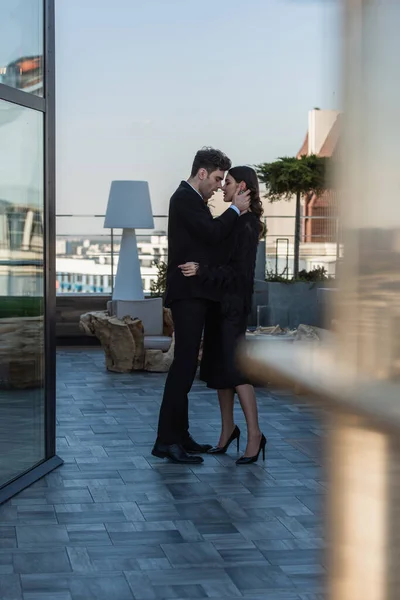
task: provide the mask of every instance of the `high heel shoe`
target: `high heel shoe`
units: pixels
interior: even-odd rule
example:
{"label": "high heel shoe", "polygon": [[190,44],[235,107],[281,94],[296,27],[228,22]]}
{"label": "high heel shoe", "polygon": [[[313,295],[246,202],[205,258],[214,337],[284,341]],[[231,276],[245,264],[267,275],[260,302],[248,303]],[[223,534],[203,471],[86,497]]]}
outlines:
{"label": "high heel shoe", "polygon": [[262,450],[263,460],[265,460],[265,448],[267,441],[263,433],[262,435],[258,451],[256,455],[251,457],[241,456],[236,462],[237,465],[256,463],[258,459],[260,453]]}
{"label": "high heel shoe", "polygon": [[232,433],[227,442],[224,446],[216,446],[208,450],[209,455],[210,454],[222,454],[226,453],[231,443],[236,439],[237,441],[237,451],[239,451],[240,433],[241,435],[240,429],[235,424],[235,427]]}

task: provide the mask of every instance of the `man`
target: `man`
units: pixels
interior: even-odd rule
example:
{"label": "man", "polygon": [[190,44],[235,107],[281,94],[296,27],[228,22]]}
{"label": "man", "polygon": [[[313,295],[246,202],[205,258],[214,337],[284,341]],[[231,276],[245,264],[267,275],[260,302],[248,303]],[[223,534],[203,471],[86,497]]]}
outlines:
{"label": "man", "polygon": [[175,331],[175,350],[174,359],[167,377],[159,418],[158,436],[151,454],[160,458],[167,458],[177,463],[197,464],[203,462],[202,457],[196,455],[207,451],[212,446],[199,444],[189,434],[188,407],[188,396],[194,380],[197,368],[199,351],[206,315],[213,302],[218,301],[218,292],[207,288],[194,278],[184,276],[178,266],[188,261],[192,261],[205,264],[210,263],[218,245],[231,233],[241,213],[248,209],[250,201],[250,192],[235,196],[232,204],[224,214],[214,220],[207,205],[208,200],[220,188],[226,172],[231,166],[231,160],[221,151],[210,148],[205,148],[197,152],[193,164],[190,179],[182,182],[170,200],[168,232],[169,245],[167,274],[166,305],[171,308]]}

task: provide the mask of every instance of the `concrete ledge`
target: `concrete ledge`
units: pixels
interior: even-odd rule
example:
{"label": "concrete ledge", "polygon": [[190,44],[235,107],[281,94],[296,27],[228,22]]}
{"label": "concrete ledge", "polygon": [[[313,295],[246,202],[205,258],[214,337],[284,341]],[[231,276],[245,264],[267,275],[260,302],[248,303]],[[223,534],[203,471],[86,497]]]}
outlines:
{"label": "concrete ledge", "polygon": [[163,302],[161,297],[160,297],[132,301],[118,300],[112,300],[107,303],[107,308],[110,314],[114,315],[120,319],[127,315],[141,320],[145,330],[149,336],[162,336],[163,332]]}
{"label": "concrete ledge", "polygon": [[268,282],[257,280],[255,282],[252,310],[249,320],[249,325],[255,326],[257,322],[257,306],[265,306],[263,313],[264,320],[260,325],[269,326],[279,325],[283,328],[296,329],[301,323],[319,327],[325,327],[325,309],[328,304],[320,300],[319,292],[327,287],[327,282],[298,282],[290,283]]}
{"label": "concrete ledge", "polygon": [[101,294],[79,294],[69,293],[67,294],[60,294],[56,296],[56,338],[58,344],[67,345],[69,339],[72,345],[81,344],[88,345],[99,344],[97,339],[83,334],[79,326],[80,315],[92,311],[99,311],[106,310],[107,302],[111,299],[111,295]]}

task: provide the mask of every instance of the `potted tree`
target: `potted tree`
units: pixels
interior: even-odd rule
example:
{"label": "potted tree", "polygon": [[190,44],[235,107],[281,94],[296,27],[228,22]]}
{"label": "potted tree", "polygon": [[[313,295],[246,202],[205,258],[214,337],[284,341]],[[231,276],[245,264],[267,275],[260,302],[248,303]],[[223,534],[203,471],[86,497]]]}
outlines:
{"label": "potted tree", "polygon": [[257,165],[256,169],[259,179],[265,186],[265,196],[271,202],[291,199],[294,195],[296,199],[294,257],[294,279],[298,277],[299,269],[300,228],[301,214],[301,196],[313,193],[320,194],[327,189],[326,178],[328,159],[313,154],[296,157],[283,157],[274,162]]}
{"label": "potted tree", "polygon": [[265,186],[265,196],[271,202],[288,200],[295,196],[296,200],[293,279],[272,272],[267,278],[268,282],[265,287],[255,298],[255,303],[266,306],[268,325],[280,325],[284,327],[296,327],[301,323],[312,325],[318,325],[322,321],[318,305],[318,289],[328,278],[325,269],[318,269],[308,272],[303,271],[299,272],[299,262],[301,231],[301,199],[303,195],[315,193],[319,195],[327,189],[327,178],[328,158],[311,155],[299,157],[283,157],[273,162],[260,164],[255,167],[260,180]]}

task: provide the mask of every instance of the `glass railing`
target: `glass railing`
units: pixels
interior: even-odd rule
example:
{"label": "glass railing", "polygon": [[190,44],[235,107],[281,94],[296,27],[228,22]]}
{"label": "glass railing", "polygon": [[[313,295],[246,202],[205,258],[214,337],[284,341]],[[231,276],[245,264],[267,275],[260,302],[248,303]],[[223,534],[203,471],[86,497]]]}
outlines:
{"label": "glass railing", "polygon": [[[104,215],[98,214],[87,215],[59,214],[57,220],[56,255],[57,293],[91,293],[112,294],[117,269],[122,233],[121,229],[107,229],[103,227]],[[324,268],[328,275],[335,276],[338,262],[343,254],[343,248],[339,238],[339,224],[336,216],[301,217],[299,265],[299,270],[309,271],[315,268]],[[270,215],[265,217],[267,232],[265,238],[266,268],[266,276],[277,275],[290,279],[293,274],[293,268],[295,241],[295,218],[291,216]],[[136,230],[138,252],[144,291],[146,295],[150,294],[152,284],[157,280],[159,264],[167,261],[168,245],[167,229],[168,221],[167,215],[154,215],[154,230]]]}
{"label": "glass railing", "polygon": [[[112,294],[118,263],[122,232],[122,229],[107,229],[103,227],[104,215],[98,214],[89,215],[59,214],[56,218],[57,229],[56,244],[56,285],[58,294],[71,293],[91,293]],[[158,270],[158,264],[167,261],[167,215],[154,215],[154,230],[136,230],[137,244],[144,292],[149,295],[153,282],[157,280]]]}
{"label": "glass railing", "polygon": [[[323,216],[300,217],[299,270],[308,272],[314,269],[325,269],[327,276],[335,277],[337,273],[337,266],[343,256],[343,245],[340,240],[340,231],[339,220],[337,216]],[[276,275],[288,279],[292,278],[294,271],[295,245],[296,236],[295,231],[295,216],[271,215],[265,218],[267,232],[265,237],[266,249],[266,276]]]}

